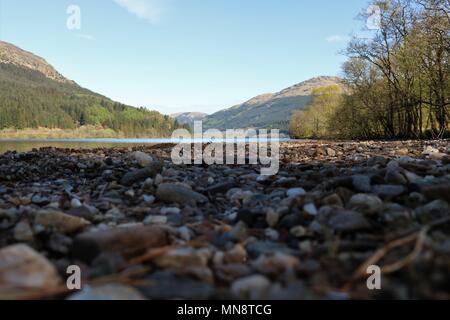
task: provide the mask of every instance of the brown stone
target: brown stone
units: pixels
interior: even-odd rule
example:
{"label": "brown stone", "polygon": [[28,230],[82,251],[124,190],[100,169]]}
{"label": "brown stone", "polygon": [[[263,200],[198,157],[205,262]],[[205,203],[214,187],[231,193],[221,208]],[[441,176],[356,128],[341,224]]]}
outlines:
{"label": "brown stone", "polygon": [[434,200],[441,199],[450,202],[450,184],[438,184],[440,185],[435,185],[427,186],[423,187],[422,190],[423,194],[430,200]]}
{"label": "brown stone", "polygon": [[146,180],[148,178],[152,178],[162,171],[162,163],[156,161],[152,163],[147,167],[133,171],[130,172],[124,175],[120,183],[125,186],[130,186],[134,184],[135,183]]}
{"label": "brown stone", "polygon": [[126,227],[96,232],[88,232],[77,236],[74,241],[72,248],[72,253],[74,257],[83,261],[90,262],[100,254],[104,252],[109,253],[117,253],[122,255],[126,258],[130,258],[134,256],[142,253],[149,249],[163,246],[169,244],[169,238],[167,232],[162,228],[151,226],[138,226],[136,227]]}
{"label": "brown stone", "polygon": [[0,250],[0,290],[17,289],[49,289],[57,287],[60,284],[61,280],[55,267],[43,256],[27,245],[23,244],[11,245]]}

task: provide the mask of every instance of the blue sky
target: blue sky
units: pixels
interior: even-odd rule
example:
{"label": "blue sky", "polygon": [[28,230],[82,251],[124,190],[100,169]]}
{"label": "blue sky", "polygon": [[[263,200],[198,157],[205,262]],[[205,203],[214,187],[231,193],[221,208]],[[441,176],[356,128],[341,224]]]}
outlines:
{"label": "blue sky", "polygon": [[[337,53],[345,47],[347,35],[361,31],[361,24],[355,18],[360,11],[367,7],[367,0],[113,0],[0,0],[0,38],[43,57],[63,74],[83,86],[121,102],[136,106],[144,106],[168,114],[176,112],[199,111],[210,113],[244,101],[256,95],[268,92],[274,92],[317,75],[339,75],[341,65],[345,58]],[[81,29],[71,30],[67,28],[68,13],[67,8],[71,5],[77,5],[81,11]]]}

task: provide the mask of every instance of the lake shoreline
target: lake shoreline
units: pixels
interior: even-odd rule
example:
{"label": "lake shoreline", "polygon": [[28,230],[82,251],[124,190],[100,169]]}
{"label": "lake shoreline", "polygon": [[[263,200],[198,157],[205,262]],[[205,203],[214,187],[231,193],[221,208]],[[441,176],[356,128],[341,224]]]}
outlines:
{"label": "lake shoreline", "polygon": [[[18,286],[12,291],[16,298],[36,297],[36,290],[26,290],[32,275],[42,280],[40,298],[64,298],[79,299],[98,294],[149,299],[329,299],[337,295],[342,299],[428,299],[448,297],[450,257],[448,253],[450,240],[450,141],[344,142],[281,142],[279,173],[274,176],[261,176],[257,165],[174,165],[171,160],[172,144],[115,148],[74,149],[68,148],[46,148],[22,153],[10,152],[0,156],[0,256],[26,264],[28,277],[19,277],[20,268],[1,270],[3,283]],[[367,271],[360,268],[378,251],[390,245],[394,241],[403,241],[401,247],[385,253],[384,259],[370,262],[383,267],[398,267],[398,272],[382,274],[383,291],[367,290]],[[82,265],[83,285],[91,284],[91,290],[74,293],[62,290],[69,265]],[[405,260],[411,252],[416,252],[413,260]],[[105,284],[98,279],[112,279]],[[40,261],[39,267],[29,261]],[[421,252],[413,251],[418,244]]]}

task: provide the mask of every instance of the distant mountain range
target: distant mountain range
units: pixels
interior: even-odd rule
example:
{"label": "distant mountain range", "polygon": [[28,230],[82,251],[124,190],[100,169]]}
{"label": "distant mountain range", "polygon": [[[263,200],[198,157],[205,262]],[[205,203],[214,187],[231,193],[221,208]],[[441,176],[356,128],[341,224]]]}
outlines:
{"label": "distant mountain range", "polygon": [[343,81],[337,77],[320,76],[300,83],[285,89],[277,93],[271,93],[260,95],[240,104],[225,110],[220,111],[209,116],[204,119],[204,128],[216,128],[220,130],[244,128],[255,128],[278,129],[282,132],[287,133],[291,116],[293,112],[304,108],[311,100],[311,96],[312,92],[315,88],[339,84]]}
{"label": "distant mountain range", "polygon": [[55,129],[73,129],[82,126],[93,126],[112,130],[121,136],[130,137],[151,137],[170,136],[172,132],[178,125],[175,120],[158,112],[140,108],[136,108],[119,103],[101,95],[81,87],[73,81],[66,78],[42,58],[8,43],[0,41],[0,129],[48,128]]}
{"label": "distant mountain range", "polygon": [[279,129],[284,133],[288,133],[289,123],[292,113],[295,111],[303,109],[311,100],[312,91],[316,88],[333,85],[339,85],[343,83],[339,77],[321,76],[300,83],[285,89],[277,93],[262,94],[243,103],[207,116],[205,114],[192,112],[173,115],[176,119],[182,123],[190,124],[195,120],[203,120],[203,125],[204,129],[215,128],[221,130],[231,129],[254,128]]}
{"label": "distant mountain range", "polygon": [[176,113],[171,115],[172,118],[176,119],[179,124],[191,126],[193,125],[194,121],[198,121],[203,120],[207,117],[208,117],[208,114],[199,112],[186,112],[184,113]]}

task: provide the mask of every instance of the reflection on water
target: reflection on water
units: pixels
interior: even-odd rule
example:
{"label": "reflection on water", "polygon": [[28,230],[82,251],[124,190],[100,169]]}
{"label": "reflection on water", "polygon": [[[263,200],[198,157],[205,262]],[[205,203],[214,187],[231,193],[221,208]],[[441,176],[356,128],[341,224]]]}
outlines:
{"label": "reflection on water", "polygon": [[[211,142],[211,140],[205,141],[200,139],[184,140],[173,140],[165,138],[159,139],[60,139],[38,140],[0,140],[0,154],[10,151],[25,152],[30,151],[34,148],[38,149],[45,147],[67,148],[80,149],[106,148],[121,147],[128,147],[166,143],[193,142]],[[256,142],[258,139],[248,138],[247,139],[227,140],[226,139],[220,140],[214,140],[214,142]],[[283,139],[283,138],[278,141],[287,141],[290,139]]]}

